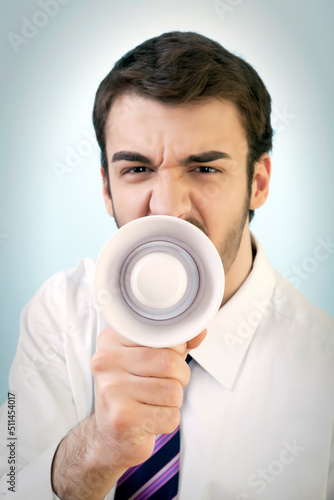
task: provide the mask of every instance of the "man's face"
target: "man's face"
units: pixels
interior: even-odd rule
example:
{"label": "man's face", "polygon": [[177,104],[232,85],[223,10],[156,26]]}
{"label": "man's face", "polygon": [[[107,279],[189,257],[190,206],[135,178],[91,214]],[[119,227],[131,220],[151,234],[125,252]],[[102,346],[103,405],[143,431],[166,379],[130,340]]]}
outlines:
{"label": "man's face", "polygon": [[113,104],[106,124],[106,144],[112,202],[108,199],[106,187],[104,193],[109,214],[114,216],[119,227],[137,218],[152,215],[167,215],[182,218],[196,225],[208,235],[220,253],[226,273],[242,259],[245,252],[242,247],[250,243],[248,225],[249,197],[247,193],[247,141],[236,106],[230,102],[213,99],[200,104],[178,105],[169,106],[134,95],[126,94],[117,98]]}

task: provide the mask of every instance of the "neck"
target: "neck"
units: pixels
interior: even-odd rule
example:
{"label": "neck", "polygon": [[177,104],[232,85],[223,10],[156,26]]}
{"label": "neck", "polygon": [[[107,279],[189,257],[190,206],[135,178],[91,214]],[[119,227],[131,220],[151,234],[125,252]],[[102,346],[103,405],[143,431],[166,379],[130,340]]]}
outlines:
{"label": "neck", "polygon": [[252,269],[253,261],[253,257],[251,237],[248,224],[246,222],[243,232],[238,252],[234,261],[225,276],[225,289],[222,304],[223,305],[236,293],[246,279]]}

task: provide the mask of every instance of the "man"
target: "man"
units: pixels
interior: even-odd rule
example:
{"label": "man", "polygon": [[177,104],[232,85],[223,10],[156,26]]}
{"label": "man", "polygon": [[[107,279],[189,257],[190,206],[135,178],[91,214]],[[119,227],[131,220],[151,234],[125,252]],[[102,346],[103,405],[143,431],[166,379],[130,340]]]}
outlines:
{"label": "man", "polygon": [[[181,500],[212,499],[328,500],[334,498],[333,451],[333,402],[334,358],[333,321],[304,298],[269,265],[258,241],[250,234],[249,223],[254,213],[267,199],[271,167],[269,153],[271,148],[270,97],[255,69],[214,42],[198,34],[173,32],[148,40],[124,56],[101,83],[96,95],[93,120],[102,155],[103,194],[107,210],[119,227],[135,219],[151,215],[168,215],[181,218],[199,227],[212,240],[222,258],[227,282],[222,307],[205,331],[187,343],[173,348],[155,349],[134,345],[109,328],[96,305],[94,293],[94,260],[83,260],[75,270],[58,274],[46,283],[24,310],[18,352],[11,371],[10,390],[18,396],[18,455],[22,469],[16,481],[22,498],[94,499],[113,498],[119,478],[131,467],[146,461],[151,456],[157,434],[172,434],[181,421],[181,455],[178,494]],[[8,490],[5,461],[1,493]],[[190,351],[192,359],[188,365],[185,358]],[[130,498],[149,498],[140,494]],[[158,491],[153,498],[163,498]]]}

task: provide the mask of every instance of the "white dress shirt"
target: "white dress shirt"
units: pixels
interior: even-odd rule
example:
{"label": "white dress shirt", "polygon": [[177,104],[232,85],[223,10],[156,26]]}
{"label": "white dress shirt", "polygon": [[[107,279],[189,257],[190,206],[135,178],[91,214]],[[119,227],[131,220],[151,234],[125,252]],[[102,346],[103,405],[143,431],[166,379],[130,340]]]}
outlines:
{"label": "white dress shirt", "polygon": [[[334,321],[314,306],[269,265],[257,240],[257,251],[252,271],[236,294],[221,308],[216,317],[208,326],[208,334],[202,345],[192,352],[191,381],[185,389],[182,410],[181,454],[179,500],[334,500],[333,440],[334,398]],[[2,407],[0,425],[1,432],[0,495],[27,500],[49,500],[57,498],[51,491],[50,472],[53,455],[60,440],[74,426],[91,414],[94,406],[94,386],[89,362],[96,349],[97,336],[107,325],[100,312],[95,298],[94,285],[95,260],[84,258],[74,270],[58,273],[44,284],[22,312],[20,340],[10,375],[9,388],[16,398],[16,493],[8,492],[7,403]],[[106,498],[113,499],[113,489]]]}

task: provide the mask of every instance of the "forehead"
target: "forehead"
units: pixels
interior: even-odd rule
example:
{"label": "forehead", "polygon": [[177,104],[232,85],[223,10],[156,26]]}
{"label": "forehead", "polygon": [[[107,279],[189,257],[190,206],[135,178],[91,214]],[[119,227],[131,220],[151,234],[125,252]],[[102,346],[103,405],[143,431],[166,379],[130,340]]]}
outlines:
{"label": "forehead", "polygon": [[125,94],[116,98],[109,112],[106,124],[106,141],[107,151],[115,147],[141,149],[149,146],[152,147],[162,143],[164,147],[171,146],[177,152],[186,148],[213,149],[219,145],[238,145],[239,150],[247,148],[246,134],[242,125],[240,114],[235,104],[229,101],[212,99],[196,103],[177,105],[169,105],[133,94]]}

